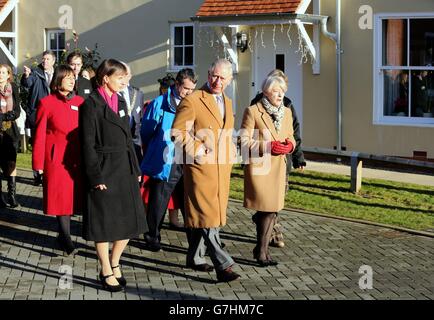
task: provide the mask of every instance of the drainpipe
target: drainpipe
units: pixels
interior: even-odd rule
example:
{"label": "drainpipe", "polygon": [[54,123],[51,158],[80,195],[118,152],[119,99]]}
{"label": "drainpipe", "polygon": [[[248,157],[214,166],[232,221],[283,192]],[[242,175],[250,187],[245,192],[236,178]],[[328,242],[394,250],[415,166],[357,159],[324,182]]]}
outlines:
{"label": "drainpipe", "polygon": [[337,77],[337,147],[337,152],[342,151],[342,54],[343,52],[341,48],[341,0],[336,0],[336,33],[332,33],[327,30],[327,24],[328,18],[324,18],[321,22],[322,33],[327,37],[333,40],[336,44],[336,59],[337,71],[336,69]]}

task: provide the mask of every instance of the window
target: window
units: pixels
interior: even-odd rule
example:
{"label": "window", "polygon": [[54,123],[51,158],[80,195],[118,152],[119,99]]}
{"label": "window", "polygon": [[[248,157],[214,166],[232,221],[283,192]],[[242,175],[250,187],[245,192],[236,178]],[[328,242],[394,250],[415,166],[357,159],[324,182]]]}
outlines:
{"label": "window", "polygon": [[387,15],[377,16],[376,27],[374,85],[375,96],[374,109],[374,123],[379,124],[411,125],[418,126],[434,126],[434,57],[433,53],[434,45],[434,14],[430,16],[419,16]]}
{"label": "window", "polygon": [[171,68],[176,70],[185,67],[192,67],[194,63],[194,31],[193,24],[173,24],[171,27]]}
{"label": "window", "polygon": [[47,50],[51,50],[56,54],[57,60],[55,61],[60,61],[61,56],[63,51],[65,48],[65,31],[63,30],[47,30],[46,33],[46,48]]}

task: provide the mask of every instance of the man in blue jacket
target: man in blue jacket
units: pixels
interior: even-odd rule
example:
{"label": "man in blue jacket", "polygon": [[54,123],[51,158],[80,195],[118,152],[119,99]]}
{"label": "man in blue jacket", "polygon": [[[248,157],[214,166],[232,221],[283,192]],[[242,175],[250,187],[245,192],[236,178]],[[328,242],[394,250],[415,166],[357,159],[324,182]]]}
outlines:
{"label": "man in blue jacket", "polygon": [[172,141],[170,133],[175,116],[176,108],[182,99],[193,92],[197,83],[197,77],[192,69],[188,68],[180,70],[176,77],[175,85],[170,87],[166,93],[158,97],[151,102],[146,109],[142,120],[141,129],[141,135],[144,158],[141,165],[142,173],[150,177],[149,185],[150,185],[148,206],[147,207],[147,220],[149,228],[149,232],[144,236],[150,250],[157,251],[161,250],[160,239],[160,231],[165,215],[170,197],[173,192],[180,195],[181,199],[181,211],[183,214],[183,175],[182,164],[172,163],[173,161],[175,147]]}

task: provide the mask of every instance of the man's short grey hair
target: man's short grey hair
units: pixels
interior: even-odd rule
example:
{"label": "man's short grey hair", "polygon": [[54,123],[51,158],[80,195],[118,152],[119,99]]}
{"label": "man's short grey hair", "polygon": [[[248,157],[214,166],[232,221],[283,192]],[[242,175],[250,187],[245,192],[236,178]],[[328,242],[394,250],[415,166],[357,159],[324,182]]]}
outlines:
{"label": "man's short grey hair", "polygon": [[215,60],[211,65],[208,71],[210,72],[208,73],[213,73],[217,66],[223,66],[224,69],[230,69],[231,74],[232,76],[233,71],[232,67],[232,63],[229,60],[222,58]]}
{"label": "man's short grey hair", "polygon": [[272,74],[267,76],[262,85],[262,92],[269,92],[270,88],[271,88],[276,85],[280,86],[281,89],[285,92],[287,91],[288,87],[288,86],[284,79],[280,75],[274,74]]}

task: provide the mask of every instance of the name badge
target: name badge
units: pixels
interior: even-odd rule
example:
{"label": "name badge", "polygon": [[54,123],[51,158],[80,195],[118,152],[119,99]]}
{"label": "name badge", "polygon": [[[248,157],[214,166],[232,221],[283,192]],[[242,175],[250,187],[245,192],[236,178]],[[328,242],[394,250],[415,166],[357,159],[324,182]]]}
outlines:
{"label": "name badge", "polygon": [[120,117],[124,117],[125,115],[125,111],[124,110],[120,110],[119,113]]}
{"label": "name badge", "polygon": [[137,107],[136,112],[137,113],[139,114],[141,110],[141,107]]}
{"label": "name badge", "polygon": [[84,92],[86,94],[90,94],[90,90],[89,89],[85,89]]}
{"label": "name badge", "polygon": [[76,106],[71,105],[71,109],[75,111],[78,111],[78,107]]}

